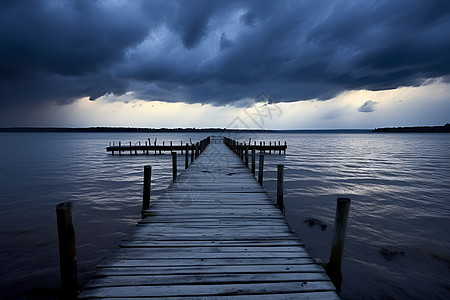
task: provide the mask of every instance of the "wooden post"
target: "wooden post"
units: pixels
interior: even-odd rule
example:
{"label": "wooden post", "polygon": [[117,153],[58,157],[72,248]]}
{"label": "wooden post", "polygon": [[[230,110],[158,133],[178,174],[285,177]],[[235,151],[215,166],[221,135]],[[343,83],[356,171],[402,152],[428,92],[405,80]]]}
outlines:
{"label": "wooden post", "polygon": [[172,166],[173,180],[174,182],[177,178],[177,153],[175,152],[171,152],[172,156]]}
{"label": "wooden post", "polygon": [[271,141],[269,141],[269,154],[271,154]]}
{"label": "wooden post", "polygon": [[278,146],[280,146],[279,153],[280,156],[281,154],[281,143],[282,142],[278,141]]}
{"label": "wooden post", "polygon": [[194,161],[194,153],[195,151],[194,150],[194,146],[195,145],[191,144],[191,163],[195,162]]}
{"label": "wooden post", "polygon": [[262,145],[262,141],[260,141],[260,153],[262,153],[262,148],[263,150]]}
{"label": "wooden post", "polygon": [[[164,148],[165,143],[163,140],[162,145]],[[161,154],[161,148],[159,151],[159,154]]]}
{"label": "wooden post", "polygon": [[348,198],[338,198],[337,202],[335,220],[333,238],[329,262],[325,266],[325,270],[339,292],[342,282],[342,276],[341,269],[345,239],[348,220],[351,200]]}
{"label": "wooden post", "polygon": [[241,160],[244,160],[244,147],[243,143],[240,143],[240,156]]}
{"label": "wooden post", "polygon": [[183,145],[182,141],[180,141],[181,153],[182,155],[183,153],[183,147],[182,149]]}
{"label": "wooden post", "polygon": [[157,145],[157,140],[155,137],[154,147],[155,145],[155,151],[154,149],[155,152],[155,156],[157,153],[156,147]]}
{"label": "wooden post", "polygon": [[277,165],[277,204],[279,208],[283,213],[284,211],[283,190],[283,181],[284,165]]}
{"label": "wooden post", "polygon": [[189,147],[188,143],[186,143],[185,156],[185,169],[187,169],[189,164]]}
{"label": "wooden post", "polygon": [[195,158],[197,158],[199,154],[199,144],[197,141],[195,148],[196,146],[195,153]]}
{"label": "wooden post", "polygon": [[64,299],[76,299],[78,292],[77,270],[76,249],[75,236],[72,213],[72,202],[64,202],[66,203],[61,203],[56,206],[57,221],[59,245],[61,287]]}
{"label": "wooden post", "polygon": [[245,150],[244,157],[244,162],[247,168],[248,168],[249,165],[248,160],[248,147],[245,142],[244,145]]}
{"label": "wooden post", "polygon": [[287,143],[285,140],[284,145],[285,145],[284,154],[286,154],[286,151]]}
{"label": "wooden post", "polygon": [[[148,143],[149,149],[151,145],[151,141],[149,137],[148,139]],[[147,155],[149,155],[149,150],[147,147]]]}
{"label": "wooden post", "polygon": [[119,156],[123,155],[121,153],[121,141],[119,141]]}
{"label": "wooden post", "polygon": [[150,165],[145,165],[144,168],[144,173],[143,192],[143,200],[142,211],[149,209],[150,205],[150,201],[151,181],[151,171],[152,169]]}
{"label": "wooden post", "polygon": [[252,152],[251,156],[252,155],[251,169],[253,174],[255,174],[255,153],[256,151],[253,147]]}
{"label": "wooden post", "polygon": [[170,150],[172,153],[172,149],[173,143],[174,142],[170,141]]}
{"label": "wooden post", "polygon": [[259,164],[258,177],[258,181],[261,186],[263,185],[263,176],[264,160],[264,154],[260,154],[259,157]]}
{"label": "wooden post", "polygon": [[131,141],[129,142],[130,148],[130,155],[132,155],[132,145]]}
{"label": "wooden post", "polygon": [[263,153],[265,153],[266,152],[265,141],[263,141]]}

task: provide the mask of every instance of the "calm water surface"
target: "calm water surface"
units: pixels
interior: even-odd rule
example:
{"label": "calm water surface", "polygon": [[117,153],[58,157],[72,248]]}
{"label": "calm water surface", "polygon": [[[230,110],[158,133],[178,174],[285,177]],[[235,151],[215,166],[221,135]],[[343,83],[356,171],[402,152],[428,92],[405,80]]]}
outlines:
{"label": "calm water surface", "polygon": [[[336,199],[343,196],[352,198],[351,209],[343,267],[343,298],[352,299],[424,299],[449,299],[450,293],[450,134],[370,134],[309,133],[291,134],[279,133],[259,135],[229,135],[242,141],[250,139],[288,141],[287,155],[266,155],[265,187],[271,197],[275,197],[277,164],[285,164],[285,198],[288,222],[304,241],[313,256],[328,261]],[[141,202],[143,165],[152,164],[152,196],[157,197],[171,181],[171,155],[112,156],[104,151],[111,141],[134,142],[157,138],[158,142],[199,140],[209,135],[205,133],[19,133],[11,134],[0,133],[0,164],[0,294],[2,298],[40,287],[59,288],[59,274],[55,207],[59,202],[72,201],[74,205],[80,284],[84,284],[92,275],[96,264],[118,245],[121,239],[131,232],[139,218]],[[317,226],[310,227],[303,221],[309,217],[314,217],[326,223],[329,227],[323,231]],[[179,157],[179,171],[183,168],[184,160]],[[381,249],[390,255],[383,255]]]}

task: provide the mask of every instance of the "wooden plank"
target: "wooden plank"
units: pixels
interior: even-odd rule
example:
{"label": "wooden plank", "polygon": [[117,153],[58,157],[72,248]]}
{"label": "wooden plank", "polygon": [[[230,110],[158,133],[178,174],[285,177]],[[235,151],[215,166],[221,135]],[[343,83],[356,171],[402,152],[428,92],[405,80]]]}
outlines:
{"label": "wooden plank", "polygon": [[331,291],[335,288],[329,281],[316,281],[308,282],[304,282],[288,282],[240,284],[201,285],[179,285],[157,286],[130,286],[99,288],[91,290],[87,289],[83,295],[79,299],[94,297],[108,297],[112,296],[119,297],[143,297],[150,295],[157,297],[166,297],[183,295],[184,296],[220,296],[237,295],[254,294],[300,292],[323,291]]}
{"label": "wooden plank", "polygon": [[306,253],[297,253],[283,252],[279,253],[267,252],[251,252],[241,253],[235,252],[213,253],[204,253],[198,254],[190,252],[185,252],[163,253],[160,252],[156,253],[149,253],[148,251],[138,252],[137,253],[136,248],[122,248],[120,249],[134,250],[127,252],[129,253],[116,251],[115,253],[116,257],[122,258],[131,257],[138,259],[148,259],[152,258],[159,259],[167,259],[175,257],[185,259],[192,259],[201,258],[205,259],[218,258],[224,259],[239,258],[300,258],[310,256]]}
{"label": "wooden plank", "polygon": [[[217,229],[226,230],[239,230],[244,227],[240,224],[232,224],[226,225],[212,224],[202,223],[204,224],[192,223],[194,224],[184,223],[180,224],[176,223],[169,224],[154,224],[152,227],[152,232],[162,232],[170,230],[190,231],[193,230],[213,230]],[[269,231],[273,230],[273,232],[291,232],[291,230],[281,223],[276,225],[246,225],[246,230],[253,231]],[[137,231],[137,234],[141,233],[146,233],[146,230],[142,229]]]}
{"label": "wooden plank", "polygon": [[174,220],[166,220],[162,219],[158,220],[152,217],[142,219],[137,225],[136,224],[137,228],[143,227],[144,228],[148,226],[148,223],[155,224],[160,224],[160,226],[164,226],[165,223],[171,224],[171,226],[179,224],[180,226],[187,225],[193,225],[216,226],[241,226],[242,229],[245,226],[259,226],[280,226],[282,225],[287,226],[287,225],[284,219],[260,219],[262,220],[254,219],[241,219],[235,218],[221,219],[217,218],[213,219],[204,219],[192,218],[188,219],[184,218],[178,219],[180,221]]}
{"label": "wooden plank", "polygon": [[169,253],[173,252],[182,253],[192,252],[197,253],[226,253],[230,252],[234,253],[238,252],[239,253],[270,252],[276,253],[289,252],[303,252],[304,248],[300,246],[279,246],[275,247],[267,246],[263,247],[259,246],[250,246],[242,247],[238,246],[230,247],[223,247],[221,246],[217,247],[213,246],[199,247],[183,247],[179,246],[175,247],[156,247],[152,246],[152,241],[134,241],[132,242],[126,242],[121,244],[121,248],[145,248],[148,253],[155,254],[160,252],[165,253]]}
{"label": "wooden plank", "polygon": [[[157,215],[151,213],[151,211],[146,213],[145,217],[149,217],[149,222],[156,221],[160,221],[165,220],[170,221],[174,219],[181,221],[181,222],[191,220],[200,220],[199,216],[191,215],[187,216],[179,215],[165,215],[161,214]],[[224,215],[217,216],[201,215],[201,220],[214,222],[218,221],[238,219],[242,219],[242,216],[238,215],[232,215],[222,216]],[[273,215],[266,216],[260,215],[249,215],[244,217],[249,220],[284,220],[283,216]]]}
{"label": "wooden plank", "polygon": [[151,237],[152,240],[212,240],[210,241],[219,240],[249,240],[247,239],[256,240],[271,240],[274,238],[284,237],[294,239],[296,238],[291,234],[280,234],[276,236],[268,236],[263,233],[258,235],[254,234],[250,236],[244,234],[240,234],[236,233],[231,236],[227,234],[195,234],[197,235],[189,234],[163,235],[159,235],[155,233]]}
{"label": "wooden plank", "polygon": [[[247,300],[264,300],[268,299],[271,300],[275,299],[280,300],[325,300],[329,299],[334,300],[338,300],[340,299],[335,292],[321,291],[316,291],[312,292],[292,293],[267,294],[248,295],[230,295],[222,296],[218,295],[210,296],[203,296],[199,297],[193,296],[187,296],[165,297],[164,298],[158,297],[153,297],[149,296],[145,298],[158,299],[182,299],[199,300],[222,299],[229,299],[238,300],[242,299]],[[136,300],[136,298],[125,298],[127,297],[115,298],[107,297],[101,299],[110,300]]]}
{"label": "wooden plank", "polygon": [[131,275],[172,275],[176,274],[180,275],[195,274],[230,274],[277,273],[325,273],[322,268],[314,264],[298,265],[285,264],[283,265],[238,265],[216,266],[175,266],[153,267],[126,267],[102,268],[95,274],[98,276],[108,276]]}
{"label": "wooden plank", "polygon": [[278,265],[311,264],[313,263],[313,259],[309,257],[291,258],[235,258],[227,259],[211,258],[207,259],[203,258],[187,259],[176,258],[164,259],[160,259],[146,258],[140,259],[133,257],[117,258],[113,256],[112,257],[98,266],[103,268],[110,267],[134,267],[138,266],[143,267],[155,267],[159,266],[161,267],[170,265],[173,266],[215,266],[248,265]]}
{"label": "wooden plank", "polygon": [[[182,240],[180,241],[152,241],[148,247],[176,247],[181,246],[185,247],[208,246],[220,246],[224,247],[247,246],[289,246],[293,245],[300,246],[304,246],[303,243],[296,239],[292,239],[290,240],[245,240],[241,241],[237,240],[229,240],[209,241],[211,240],[203,241]],[[139,237],[138,238],[130,239],[132,241],[140,241]],[[124,241],[128,241],[127,239]]]}
{"label": "wooden plank", "polygon": [[183,227],[177,226],[169,225],[165,227],[163,226],[155,226],[151,229],[144,227],[139,229],[136,234],[142,233],[143,234],[151,233],[150,234],[156,233],[160,234],[167,233],[173,234],[173,230],[177,230],[176,234],[185,233],[191,234],[212,233],[225,233],[233,235],[235,234],[238,235],[251,235],[255,233],[258,234],[262,232],[266,233],[270,232],[270,235],[275,237],[278,233],[287,233],[292,234],[291,230],[286,226],[260,226],[262,227],[254,226],[247,226],[250,228],[245,228],[245,232],[241,231],[242,227],[236,226],[189,226]]}
{"label": "wooden plank", "polygon": [[85,288],[116,286],[129,286],[152,285],[174,285],[199,283],[200,282],[204,284],[245,283],[250,281],[255,283],[268,282],[292,282],[315,281],[324,281],[328,279],[324,273],[263,273],[261,274],[215,274],[173,275],[158,275],[154,276],[150,275],[109,276],[97,278],[89,283]]}

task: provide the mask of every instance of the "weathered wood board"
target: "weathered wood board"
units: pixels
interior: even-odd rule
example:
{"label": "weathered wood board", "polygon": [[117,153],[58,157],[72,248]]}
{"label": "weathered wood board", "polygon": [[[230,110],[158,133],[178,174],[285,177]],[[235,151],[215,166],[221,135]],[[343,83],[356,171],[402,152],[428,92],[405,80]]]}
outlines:
{"label": "weathered wood board", "polygon": [[218,298],[243,299],[339,299],[335,289],[322,267],[316,263],[304,249],[304,245],[286,223],[284,217],[255,179],[250,171],[234,153],[223,144],[214,143],[209,145],[205,150],[155,202],[152,198],[150,208],[146,210],[133,235],[126,238],[117,250],[98,266],[98,271],[79,296],[80,299],[134,299],[138,298],[165,299],[214,299]]}

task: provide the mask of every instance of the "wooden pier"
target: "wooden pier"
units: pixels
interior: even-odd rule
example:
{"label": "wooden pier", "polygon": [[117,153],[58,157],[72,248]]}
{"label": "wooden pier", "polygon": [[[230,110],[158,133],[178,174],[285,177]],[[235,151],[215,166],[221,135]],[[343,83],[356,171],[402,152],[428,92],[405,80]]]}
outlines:
{"label": "wooden pier", "polygon": [[[106,148],[106,152],[111,152],[113,156],[116,153],[120,155],[129,153],[130,155],[145,154],[161,154],[164,152],[179,152],[183,155],[183,151],[186,151],[186,143],[169,141],[166,143],[164,141],[157,144],[156,139],[153,143],[149,138],[147,141],[131,143],[133,142],[126,143],[118,142],[111,145]],[[246,147],[250,152],[252,149],[264,153],[276,153],[277,150],[280,155],[281,152],[286,153],[287,145],[286,140],[282,145],[281,141],[269,141],[268,143],[261,141],[260,142],[254,141],[251,144],[250,140],[248,144],[242,143],[235,146],[238,147]],[[194,144],[190,143],[187,144],[189,149],[196,146],[198,143],[198,146],[204,148],[208,142],[207,143],[206,139]]]}
{"label": "wooden pier", "polygon": [[303,244],[289,228],[281,211],[275,206],[250,170],[236,154],[223,143],[207,143],[200,156],[184,170],[157,200],[151,200],[149,209],[143,210],[143,217],[133,235],[123,242],[117,250],[98,266],[98,271],[95,276],[84,288],[78,298],[83,299],[107,298],[112,299],[150,298],[171,299],[187,298],[192,299],[339,299],[335,289],[322,267],[306,252]]}

